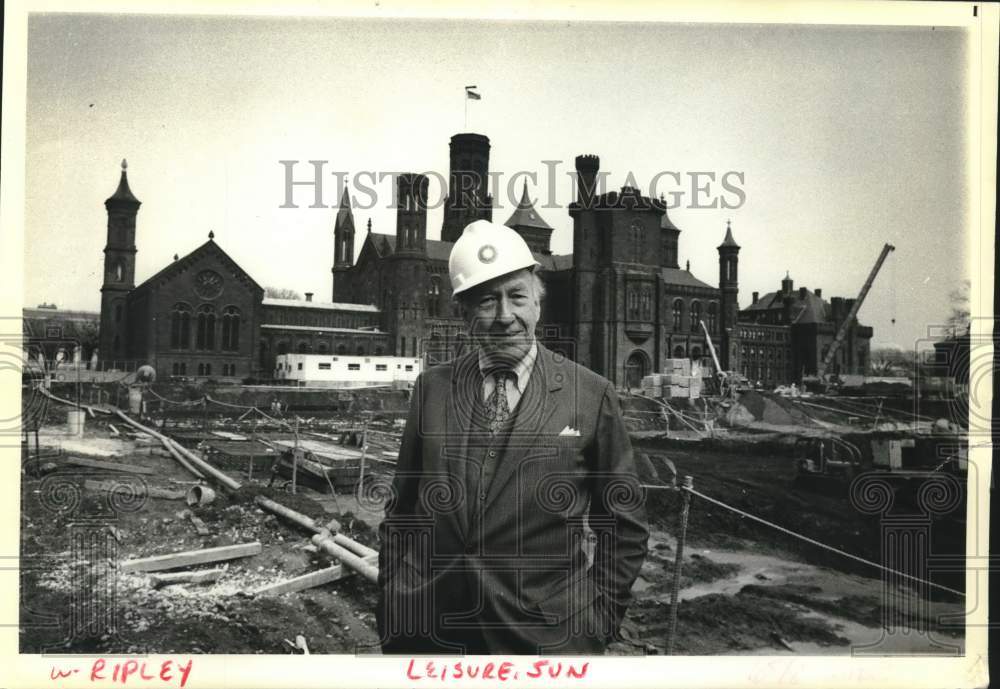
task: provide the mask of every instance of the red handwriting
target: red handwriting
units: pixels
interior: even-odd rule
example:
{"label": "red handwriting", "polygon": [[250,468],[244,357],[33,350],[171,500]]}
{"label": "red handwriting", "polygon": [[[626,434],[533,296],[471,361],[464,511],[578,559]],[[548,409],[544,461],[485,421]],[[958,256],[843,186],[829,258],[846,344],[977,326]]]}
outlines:
{"label": "red handwriting", "polygon": [[[131,659],[119,662],[110,662],[102,658],[95,659],[89,669],[89,678],[91,682],[108,681],[125,685],[131,682],[154,682],[168,684],[176,684],[181,688],[185,687],[193,667],[193,658],[184,663],[168,660],[158,662],[150,661],[142,661]],[[52,667],[50,671],[50,679],[54,681],[67,678],[80,672],[80,668],[63,669]]]}
{"label": "red handwriting", "polygon": [[512,679],[519,679],[523,670],[525,678],[538,679],[553,679],[562,677],[580,679],[585,677],[589,668],[589,661],[578,665],[539,659],[525,668],[512,661],[504,661],[477,663],[467,661],[449,662],[410,659],[406,671],[407,680],[420,680],[427,679],[444,681],[450,679],[475,679],[505,681]]}

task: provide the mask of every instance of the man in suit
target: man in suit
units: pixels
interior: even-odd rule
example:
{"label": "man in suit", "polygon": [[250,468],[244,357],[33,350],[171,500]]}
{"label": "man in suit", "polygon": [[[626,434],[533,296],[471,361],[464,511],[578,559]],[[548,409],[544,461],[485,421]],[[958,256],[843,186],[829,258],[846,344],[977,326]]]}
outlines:
{"label": "man in suit", "polygon": [[474,349],[449,364],[426,369],[415,383],[390,499],[380,531],[378,623],[383,653],[551,654],[599,654],[614,639],[630,599],[630,590],[645,557],[648,530],[631,448],[614,387],[605,379],[535,341],[543,289],[534,258],[523,239],[512,229],[483,220],[468,225],[454,247],[448,264],[454,292],[467,322]]}

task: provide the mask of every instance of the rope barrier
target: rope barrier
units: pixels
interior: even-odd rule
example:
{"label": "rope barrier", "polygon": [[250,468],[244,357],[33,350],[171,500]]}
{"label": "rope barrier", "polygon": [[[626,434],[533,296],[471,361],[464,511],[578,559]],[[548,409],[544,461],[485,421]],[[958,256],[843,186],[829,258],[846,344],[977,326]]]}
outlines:
{"label": "rope barrier", "polygon": [[751,514],[706,495],[691,487],[684,486],[680,489],[688,491],[695,496],[747,518],[824,549],[838,554],[850,559],[899,576],[914,581],[963,597],[966,596],[963,592],[896,570],[828,545]]}
{"label": "rope barrier", "polygon": [[188,407],[189,406],[194,406],[203,404],[204,400],[194,400],[182,401],[180,402],[166,398],[158,393],[151,387],[147,387],[146,390],[156,398],[164,402],[178,406]]}

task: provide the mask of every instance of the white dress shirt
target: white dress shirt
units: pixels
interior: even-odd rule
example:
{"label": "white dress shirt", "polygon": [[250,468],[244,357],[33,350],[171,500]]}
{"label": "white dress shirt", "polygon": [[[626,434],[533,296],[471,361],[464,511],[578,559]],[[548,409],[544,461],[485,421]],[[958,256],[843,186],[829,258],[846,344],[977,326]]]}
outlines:
{"label": "white dress shirt", "polygon": [[[537,342],[533,342],[529,352],[511,369],[517,378],[508,378],[505,383],[505,388],[509,409],[513,412],[523,394],[530,379],[531,373],[537,357]],[[480,370],[484,373],[483,394],[483,400],[488,401],[493,393],[496,385],[495,376],[487,373],[487,361],[484,354],[480,351],[479,358]]]}

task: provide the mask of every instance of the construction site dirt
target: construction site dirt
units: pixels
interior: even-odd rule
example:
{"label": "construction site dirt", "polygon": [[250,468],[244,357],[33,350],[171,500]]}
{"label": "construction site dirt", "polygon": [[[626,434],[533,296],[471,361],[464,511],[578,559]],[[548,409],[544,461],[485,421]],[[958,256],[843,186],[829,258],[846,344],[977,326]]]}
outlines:
{"label": "construction site dirt", "polygon": [[[360,546],[375,549],[381,512],[371,498],[340,484],[334,493],[318,484],[297,481],[293,494],[288,474],[272,474],[273,451],[213,453],[209,436],[222,443],[275,443],[312,441],[322,460],[322,445],[363,426],[368,437],[364,480],[371,486],[384,485],[394,470],[390,458],[400,429],[399,412],[341,411],[336,415],[309,413],[287,415],[280,424],[254,423],[227,410],[185,421],[174,418],[164,431],[206,458],[241,487],[232,491],[195,477],[157,440],[142,432],[128,433],[120,422],[96,408],[81,437],[67,434],[66,407],[51,403],[41,413],[37,440],[26,438],[21,488],[21,653],[301,653],[295,638],[303,637],[311,654],[378,653],[375,617],[376,585],[361,575],[348,573],[323,584],[274,595],[267,588],[337,564],[313,539],[317,532],[260,508],[259,498],[268,498]],[[896,504],[896,513],[864,514],[851,502],[846,484],[832,482],[823,488],[803,485],[796,470],[799,432],[742,428],[694,439],[641,416],[645,404],[627,401],[626,413],[635,419],[633,443],[645,484],[651,531],[648,558],[633,589],[634,597],[612,655],[675,654],[748,654],[957,653],[963,648],[963,572],[912,572],[950,591],[881,571],[865,561],[884,563],[887,517],[907,515],[907,503]],[[963,555],[965,501],[928,518],[928,554]],[[687,475],[693,481],[675,635],[668,641],[681,492],[667,488]],[[174,583],[126,564],[178,553],[194,553],[195,562],[185,567],[204,580]],[[201,562],[198,554],[243,544],[260,544],[237,556]],[[214,499],[189,504],[190,487],[214,485]],[[164,421],[152,414],[142,422],[158,430]],[[791,531],[793,535],[741,514],[738,510]],[[800,536],[852,555],[859,560],[803,540]]]}

